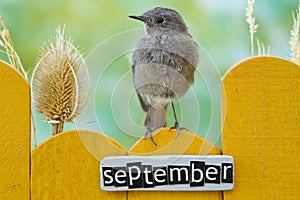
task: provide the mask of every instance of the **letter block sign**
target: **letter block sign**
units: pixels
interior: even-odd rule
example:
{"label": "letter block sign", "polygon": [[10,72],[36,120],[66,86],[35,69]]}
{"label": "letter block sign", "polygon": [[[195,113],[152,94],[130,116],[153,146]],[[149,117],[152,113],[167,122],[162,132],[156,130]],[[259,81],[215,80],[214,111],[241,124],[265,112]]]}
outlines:
{"label": "letter block sign", "polygon": [[233,189],[234,175],[234,171],[233,158],[230,156],[216,156],[168,155],[163,155],[161,156],[119,156],[107,157],[102,160],[100,164],[100,182],[102,190],[111,191],[150,190],[173,191],[208,191],[229,190]]}

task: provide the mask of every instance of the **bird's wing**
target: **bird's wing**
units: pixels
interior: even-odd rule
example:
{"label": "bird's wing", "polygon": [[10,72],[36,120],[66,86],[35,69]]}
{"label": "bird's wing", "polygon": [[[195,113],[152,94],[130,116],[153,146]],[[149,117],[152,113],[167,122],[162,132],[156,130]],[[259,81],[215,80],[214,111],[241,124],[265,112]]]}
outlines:
{"label": "bird's wing", "polygon": [[135,65],[132,65],[132,72],[134,75],[135,71]]}
{"label": "bird's wing", "polygon": [[138,92],[137,90],[136,92],[138,96],[138,98],[140,102],[142,109],[146,112],[148,112],[148,106],[147,105],[141,97],[139,93]]}
{"label": "bird's wing", "polygon": [[[137,93],[140,104],[143,110],[146,112],[148,111],[148,107],[146,103],[144,101],[136,89],[136,93]],[[136,65],[132,64],[132,71],[134,77],[135,70],[135,66]]]}

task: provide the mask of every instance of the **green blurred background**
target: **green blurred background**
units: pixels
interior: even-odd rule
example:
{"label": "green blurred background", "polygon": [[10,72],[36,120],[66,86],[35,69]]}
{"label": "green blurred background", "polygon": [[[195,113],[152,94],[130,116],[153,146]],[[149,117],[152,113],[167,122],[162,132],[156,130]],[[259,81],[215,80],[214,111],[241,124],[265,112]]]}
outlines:
{"label": "green blurred background", "polygon": [[[222,1],[218,0],[148,0],[144,1],[136,0],[45,0],[0,0],[0,12],[11,34],[16,49],[20,56],[24,66],[28,70],[35,66],[38,52],[42,45],[54,36],[54,31],[58,25],[66,25],[66,34],[74,39],[74,44],[79,45],[85,57],[99,44],[113,36],[137,28],[142,28],[141,24],[126,17],[132,14],[140,14],[156,6],[169,7],[174,9],[181,13],[189,28],[191,34],[198,43],[206,50],[221,76],[232,66],[251,55],[250,41],[248,26],[245,21],[245,8],[247,4],[246,0],[241,1],[231,0]],[[97,115],[94,117],[80,117],[80,123],[85,124],[94,120],[101,121],[101,127],[96,129],[116,139],[128,149],[143,133],[129,135],[115,120],[112,105],[112,94],[111,90],[118,86],[118,81],[125,79],[123,83],[128,83],[127,87],[132,87],[128,81],[130,81],[130,64],[128,60],[128,55],[122,55],[110,63],[111,67],[105,69],[97,83],[93,83],[96,87],[91,96],[95,101],[95,105],[91,105],[87,112],[94,112],[89,114],[85,113],[85,116]],[[288,58],[290,52],[288,43],[292,24],[292,17],[291,12],[297,10],[298,0],[265,0],[255,2],[254,15],[259,26],[256,36],[267,46],[271,47],[271,55]],[[196,121],[192,115],[186,117],[186,121],[194,121],[198,124],[197,130],[191,130],[203,136],[215,133],[207,133],[211,115],[211,95],[207,89],[206,83],[202,80],[201,75],[196,76],[199,80],[193,91],[197,91],[195,97],[197,99],[200,119]],[[130,116],[135,123],[142,126],[143,114],[136,97],[131,88],[130,97],[125,104],[119,106],[129,107]],[[37,120],[42,120],[41,116],[35,115],[38,139],[39,144],[51,136],[51,130],[50,125]],[[88,65],[89,71],[97,70],[97,65]],[[65,130],[77,128],[72,124],[68,124]],[[181,106],[177,103],[178,112],[181,113]],[[169,111],[170,124],[173,123],[171,114]],[[220,141],[212,141],[221,147]],[[6,60],[5,55],[0,55],[0,58]],[[104,51],[113,51],[115,47]],[[189,95],[193,97],[193,92]],[[123,97],[118,95],[118,99]],[[89,128],[89,124],[85,128]]]}

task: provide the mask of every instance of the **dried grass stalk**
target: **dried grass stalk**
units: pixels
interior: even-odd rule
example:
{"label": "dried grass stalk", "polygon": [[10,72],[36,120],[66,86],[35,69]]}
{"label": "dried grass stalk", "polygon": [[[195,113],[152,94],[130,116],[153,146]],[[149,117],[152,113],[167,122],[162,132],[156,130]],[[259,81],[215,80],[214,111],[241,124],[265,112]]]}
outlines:
{"label": "dried grass stalk", "polygon": [[10,65],[13,67],[23,75],[26,80],[28,80],[27,75],[27,73],[24,68],[19,57],[19,56],[15,50],[14,47],[9,31],[6,26],[1,15],[0,16],[0,23],[2,28],[0,28],[0,46],[5,49],[3,50],[5,51],[1,50],[0,51],[1,52],[7,55]]}
{"label": "dried grass stalk", "polygon": [[89,86],[89,78],[85,61],[77,49],[72,44],[71,40],[64,40],[64,29],[57,28],[56,35],[53,41],[43,48],[38,62],[33,73],[32,83],[33,97],[34,102],[37,112],[43,115],[52,125],[52,134],[54,135],[63,131],[64,122],[73,122],[78,115],[82,113],[88,101],[90,84]]}
{"label": "dried grass stalk", "polygon": [[266,52],[266,49],[264,44],[263,43],[263,42],[258,39],[257,40],[257,47],[258,55],[270,55],[270,46],[268,46],[267,50],[267,54]]}
{"label": "dried grass stalk", "polygon": [[255,24],[255,17],[253,17],[253,13],[255,0],[248,0],[248,7],[246,9],[246,21],[249,25],[250,38],[251,44],[251,49],[252,57],[254,54],[254,34],[257,30],[258,26],[259,25]]}
{"label": "dried grass stalk", "polygon": [[300,58],[299,41],[299,37],[300,19],[300,0],[299,3],[298,8],[296,12],[296,17],[294,13],[292,13],[293,19],[293,26],[291,31],[290,32],[291,36],[290,37],[289,45],[290,43],[291,52],[290,57],[291,61],[299,65],[300,65]]}

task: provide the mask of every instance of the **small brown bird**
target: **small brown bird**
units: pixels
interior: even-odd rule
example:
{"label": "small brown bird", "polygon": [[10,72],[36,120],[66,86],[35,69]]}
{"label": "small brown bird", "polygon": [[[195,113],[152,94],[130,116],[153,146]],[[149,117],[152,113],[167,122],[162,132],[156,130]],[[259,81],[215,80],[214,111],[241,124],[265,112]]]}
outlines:
{"label": "small brown bird", "polygon": [[152,132],[162,127],[166,126],[166,121],[167,107],[171,102],[175,121],[175,125],[169,129],[177,129],[177,136],[183,128],[179,126],[174,106],[173,101],[183,96],[194,82],[194,73],[199,61],[198,46],[189,33],[188,29],[181,16],[177,11],[168,8],[156,7],[139,16],[129,16],[129,17],[143,22],[145,33],[137,43],[131,58],[134,85],[143,110],[147,113],[145,120],[146,132],[145,137],[149,136],[152,142],[156,145],[152,136]]}

